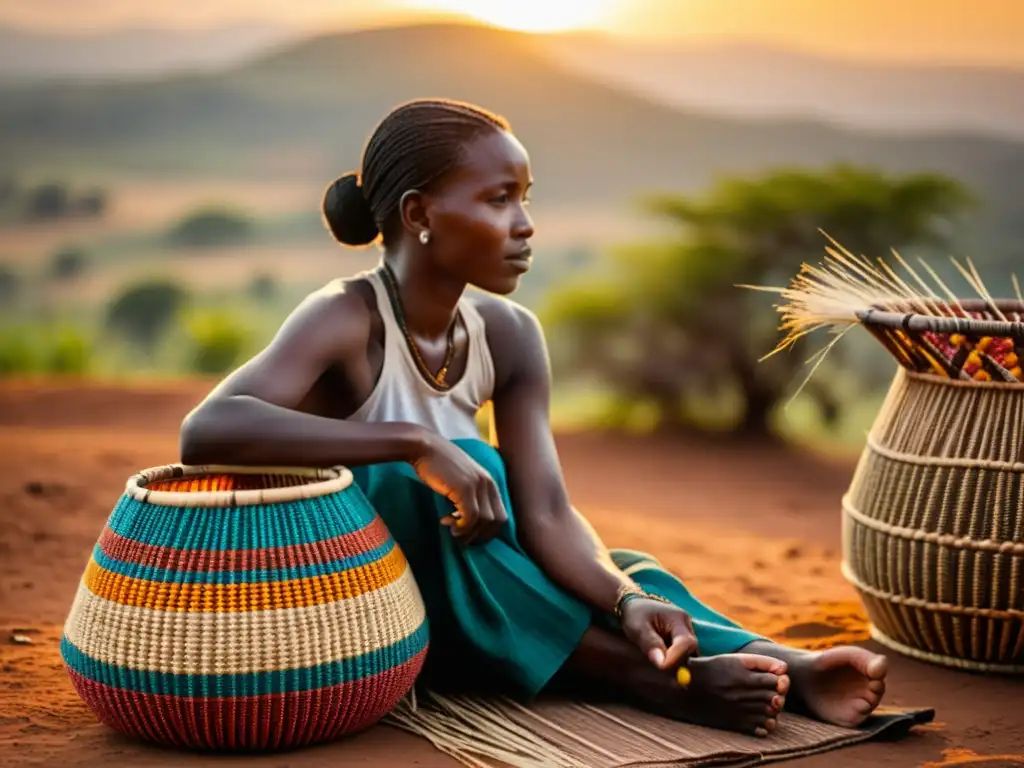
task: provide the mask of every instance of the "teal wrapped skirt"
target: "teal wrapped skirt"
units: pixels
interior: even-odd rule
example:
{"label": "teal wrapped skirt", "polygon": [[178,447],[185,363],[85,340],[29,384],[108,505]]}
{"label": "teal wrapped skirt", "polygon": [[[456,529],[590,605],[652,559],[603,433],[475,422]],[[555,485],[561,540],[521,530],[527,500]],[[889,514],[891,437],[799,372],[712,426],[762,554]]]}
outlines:
{"label": "teal wrapped skirt", "polygon": [[[483,440],[460,439],[453,442],[493,475],[510,518],[498,537],[480,545],[464,546],[439,521],[453,510],[450,502],[424,484],[407,463],[385,463],[353,468],[356,480],[407,557],[423,596],[429,622],[430,648],[420,681],[435,690],[493,689],[524,700],[539,694],[572,653],[591,623],[617,630],[614,620],[599,614],[551,580],[521,547],[518,541],[504,463],[499,452]],[[667,598],[691,615],[703,657],[733,652],[759,638],[697,600],[681,582],[646,553],[619,549],[611,551],[615,563],[647,590]]]}

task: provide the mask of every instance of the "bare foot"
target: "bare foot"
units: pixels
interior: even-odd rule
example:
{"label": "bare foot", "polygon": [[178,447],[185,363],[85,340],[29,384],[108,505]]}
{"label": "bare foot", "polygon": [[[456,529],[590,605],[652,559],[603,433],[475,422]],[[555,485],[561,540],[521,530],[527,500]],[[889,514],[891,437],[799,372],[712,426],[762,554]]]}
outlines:
{"label": "bare foot", "polygon": [[845,646],[818,652],[809,652],[765,642],[758,642],[747,647],[749,651],[772,656],[787,662],[792,683],[791,702],[811,715],[823,721],[846,727],[857,727],[879,706],[885,692],[888,661],[886,657],[856,646]]}
{"label": "bare foot", "polygon": [[692,678],[687,687],[681,688],[673,676],[657,670],[658,679],[638,684],[632,691],[638,705],[657,714],[692,723],[741,732],[763,737],[776,729],[778,715],[785,704],[785,696],[790,686],[786,663],[764,656],[742,653],[692,659],[688,665]]}

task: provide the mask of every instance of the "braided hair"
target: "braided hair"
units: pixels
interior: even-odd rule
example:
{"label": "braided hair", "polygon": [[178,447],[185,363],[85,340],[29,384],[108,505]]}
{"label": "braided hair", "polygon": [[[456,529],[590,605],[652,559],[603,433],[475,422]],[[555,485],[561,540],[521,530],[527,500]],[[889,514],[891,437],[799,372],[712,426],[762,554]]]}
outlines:
{"label": "braided hair", "polygon": [[400,222],[399,204],[402,196],[410,189],[423,190],[455,167],[467,142],[488,131],[511,129],[505,118],[468,103],[444,99],[418,99],[397,106],[378,124],[365,147],[359,172],[353,171],[342,175],[327,187],[322,206],[323,217],[329,230],[338,241],[348,246],[361,246],[373,243],[380,237],[387,243],[396,235]]}

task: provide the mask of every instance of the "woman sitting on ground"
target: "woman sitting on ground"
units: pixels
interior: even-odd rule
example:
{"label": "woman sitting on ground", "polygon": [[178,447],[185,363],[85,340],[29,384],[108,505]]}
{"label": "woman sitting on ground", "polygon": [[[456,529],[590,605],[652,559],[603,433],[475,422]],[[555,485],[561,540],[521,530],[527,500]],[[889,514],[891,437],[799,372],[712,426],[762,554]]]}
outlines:
{"label": "woman sitting on ground", "polygon": [[[425,599],[432,647],[421,679],[436,687],[490,686],[526,699],[555,686],[581,696],[610,695],[651,711],[691,722],[765,736],[774,730],[784,706],[839,725],[857,726],[878,706],[885,688],[886,658],[853,646],[812,653],[772,643],[709,609],[647,554],[607,549],[567,497],[549,421],[550,374],[544,335],[534,315],[508,299],[531,264],[533,225],[525,207],[532,178],[528,155],[504,119],[472,105],[440,100],[419,100],[398,106],[379,124],[365,148],[360,171],[342,176],[327,188],[322,211],[331,232],[343,245],[362,246],[382,240],[384,254],[376,269],[331,282],[305,299],[286,321],[268,347],[226,378],[183,422],[180,459],[188,464],[347,465],[405,553]],[[481,406],[492,402],[497,447],[480,439],[476,419]],[[691,674],[687,685],[680,684],[675,671],[684,663]]]}

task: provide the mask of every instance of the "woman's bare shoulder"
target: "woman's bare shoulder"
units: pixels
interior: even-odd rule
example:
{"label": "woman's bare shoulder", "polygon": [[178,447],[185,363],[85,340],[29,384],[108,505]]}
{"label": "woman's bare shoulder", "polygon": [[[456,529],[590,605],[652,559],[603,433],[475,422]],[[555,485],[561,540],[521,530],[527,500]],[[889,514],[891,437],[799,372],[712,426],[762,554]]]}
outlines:
{"label": "woman's bare shoulder", "polygon": [[506,297],[474,291],[466,296],[483,319],[489,336],[495,333],[510,337],[517,341],[522,341],[524,336],[533,336],[540,327],[540,322],[535,313],[525,306]]}
{"label": "woman's bare shoulder", "polygon": [[356,276],[351,278],[340,278],[332,280],[307,294],[292,311],[279,330],[276,340],[289,344],[301,339],[301,346],[305,348],[325,347],[338,351],[346,347],[361,348],[364,344],[371,327],[373,314],[376,308],[373,291],[364,278]]}
{"label": "woman's bare shoulder", "polygon": [[543,330],[539,319],[533,311],[521,304],[505,297],[475,292],[468,298],[483,319],[488,343],[494,363],[498,389],[515,375],[523,372],[525,368],[534,369],[543,361],[546,367],[546,348]]}
{"label": "woman's bare shoulder", "polygon": [[364,276],[357,275],[352,277],[336,278],[307,294],[295,311],[302,309],[330,318],[341,319],[359,325],[367,324],[376,311],[376,298],[372,287]]}

